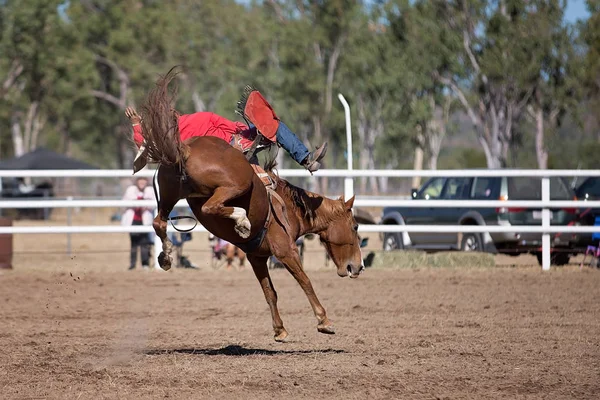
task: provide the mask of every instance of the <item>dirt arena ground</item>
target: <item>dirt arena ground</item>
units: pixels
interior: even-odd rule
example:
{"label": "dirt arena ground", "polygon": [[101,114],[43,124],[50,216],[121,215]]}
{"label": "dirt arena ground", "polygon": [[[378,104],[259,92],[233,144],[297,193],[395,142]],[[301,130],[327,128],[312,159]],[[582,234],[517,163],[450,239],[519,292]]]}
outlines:
{"label": "dirt arena ground", "polygon": [[72,238],[73,256],[64,255],[66,237],[57,235],[16,236],[14,270],[0,272],[0,399],[215,399],[263,399],[282,395],[287,398],[372,399],[466,399],[511,398],[592,399],[600,396],[600,272],[572,265],[543,273],[531,258],[505,258],[499,267],[466,269],[368,270],[357,280],[342,279],[322,265],[323,255],[313,241],[306,268],[318,294],[338,332],[330,337],[316,332],[316,323],[304,294],[286,271],[272,271],[282,317],[291,337],[288,343],[273,342],[270,316],[264,297],[251,271],[223,271],[210,268],[207,238],[198,234],[188,252],[201,270],[149,271],[126,271],[128,240],[127,235],[82,235]]}

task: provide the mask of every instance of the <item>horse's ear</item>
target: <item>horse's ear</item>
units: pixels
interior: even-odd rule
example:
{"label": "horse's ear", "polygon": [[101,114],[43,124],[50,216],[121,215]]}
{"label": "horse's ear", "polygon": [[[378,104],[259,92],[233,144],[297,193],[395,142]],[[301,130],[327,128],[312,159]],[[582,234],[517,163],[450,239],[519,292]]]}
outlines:
{"label": "horse's ear", "polygon": [[[347,210],[351,210],[352,209],[355,198],[355,196],[352,196],[346,203],[345,201],[345,206]],[[342,198],[343,200],[343,197]]]}

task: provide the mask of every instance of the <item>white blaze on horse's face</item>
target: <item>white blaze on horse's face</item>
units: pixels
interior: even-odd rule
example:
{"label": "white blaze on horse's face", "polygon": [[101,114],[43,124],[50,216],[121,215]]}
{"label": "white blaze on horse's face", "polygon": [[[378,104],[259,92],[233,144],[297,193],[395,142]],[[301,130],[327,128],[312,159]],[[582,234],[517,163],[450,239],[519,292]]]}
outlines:
{"label": "white blaze on horse's face", "polygon": [[337,267],[337,272],[340,277],[350,276],[352,278],[356,278],[364,269],[362,255],[360,247],[360,239],[357,232],[358,226],[352,212],[352,207],[354,200],[354,196],[346,202],[340,197],[340,203],[344,210],[339,213],[338,217],[329,223],[326,230],[319,233],[321,242],[325,245],[329,255]]}

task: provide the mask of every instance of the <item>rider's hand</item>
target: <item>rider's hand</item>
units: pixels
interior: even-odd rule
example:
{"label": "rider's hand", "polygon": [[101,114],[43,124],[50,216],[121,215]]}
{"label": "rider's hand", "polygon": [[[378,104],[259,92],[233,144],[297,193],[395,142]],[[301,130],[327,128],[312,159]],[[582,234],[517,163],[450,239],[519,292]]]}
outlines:
{"label": "rider's hand", "polygon": [[141,122],[141,118],[137,112],[133,107],[127,107],[125,111],[125,114],[132,124],[138,124]]}

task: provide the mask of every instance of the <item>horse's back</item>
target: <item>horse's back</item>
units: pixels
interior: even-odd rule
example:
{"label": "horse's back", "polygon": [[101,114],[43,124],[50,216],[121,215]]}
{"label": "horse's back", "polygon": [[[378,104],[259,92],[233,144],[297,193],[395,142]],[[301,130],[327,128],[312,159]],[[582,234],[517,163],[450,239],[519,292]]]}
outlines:
{"label": "horse's back", "polygon": [[209,136],[193,138],[183,143],[189,146],[189,154],[186,164],[186,170],[191,178],[198,184],[214,190],[216,187],[233,184],[247,186],[251,185],[253,180],[254,172],[244,155],[220,138]]}

